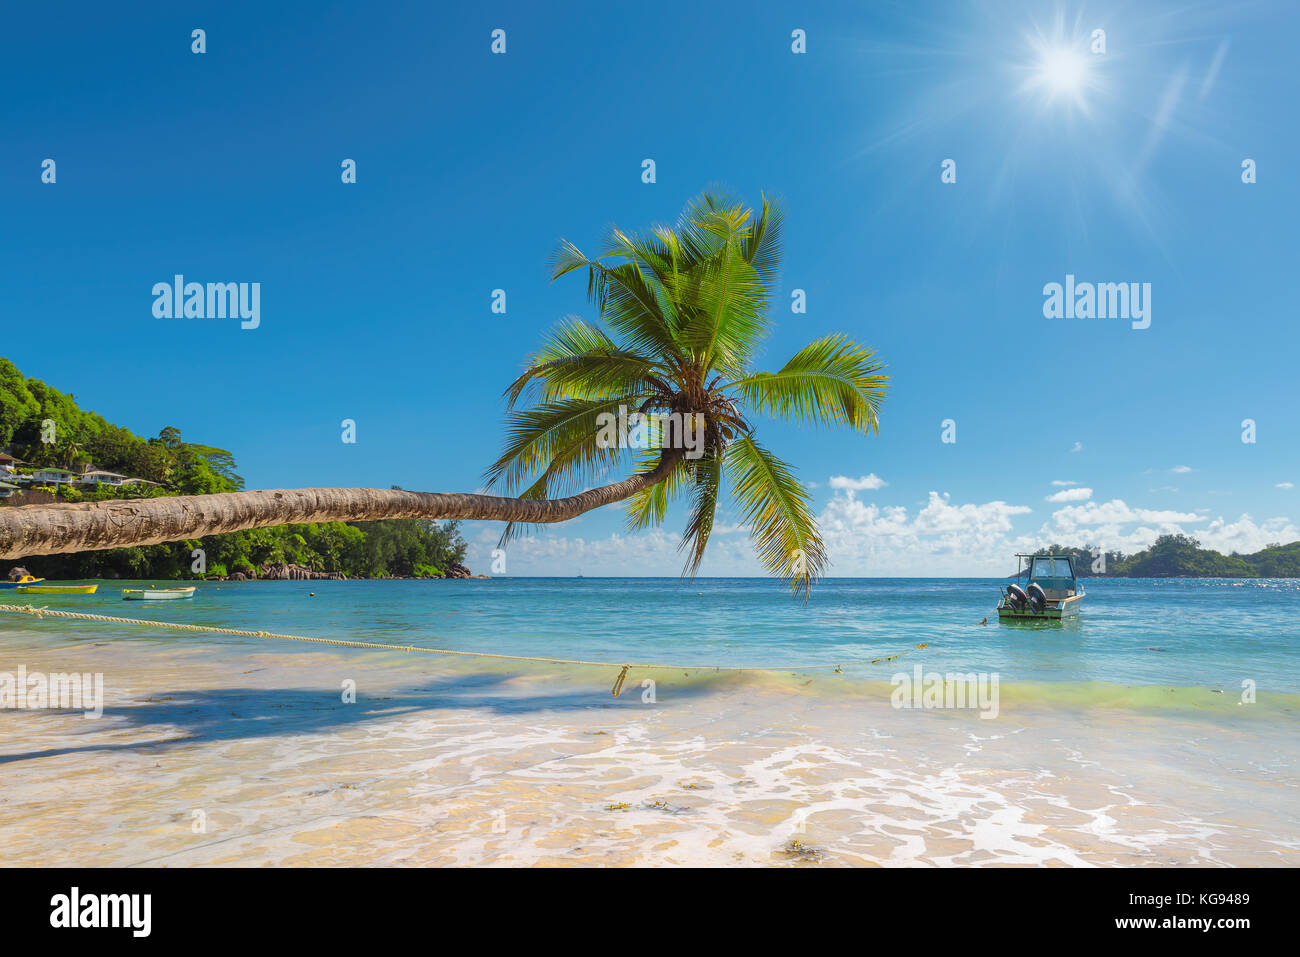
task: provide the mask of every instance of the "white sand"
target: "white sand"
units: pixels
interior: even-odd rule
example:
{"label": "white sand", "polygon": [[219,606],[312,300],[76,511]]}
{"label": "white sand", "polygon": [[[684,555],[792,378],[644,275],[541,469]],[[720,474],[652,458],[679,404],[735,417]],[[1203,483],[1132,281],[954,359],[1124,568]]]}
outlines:
{"label": "white sand", "polygon": [[[636,672],[616,701],[607,670],[495,670],[470,662],[359,651],[216,644],[198,639],[91,638],[66,626],[19,631],[0,621],[0,670],[104,672],[107,702],[102,719],[55,711],[0,711],[0,832],[9,865],[387,865],[391,864],[594,865],[1296,864],[1300,859],[1300,793],[1295,716],[1253,722],[1239,717],[1057,707],[1005,700],[997,720],[980,720],[974,712],[894,711],[879,689],[828,680],[659,676],[655,703],[646,702]],[[357,703],[340,701],[345,679],[357,682]]]}

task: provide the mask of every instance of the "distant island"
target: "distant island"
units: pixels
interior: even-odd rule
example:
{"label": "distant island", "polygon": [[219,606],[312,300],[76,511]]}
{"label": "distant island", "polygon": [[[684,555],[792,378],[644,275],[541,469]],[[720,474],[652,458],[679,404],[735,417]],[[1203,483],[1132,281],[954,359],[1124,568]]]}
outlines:
{"label": "distant island", "polygon": [[[77,406],[74,398],[22,374],[9,359],[0,358],[0,507],[60,502],[81,502],[234,492],[245,488],[230,451],[184,441],[178,428],[163,428],[156,438],[145,439]],[[153,579],[446,578],[474,578],[462,563],[467,550],[457,522],[394,519],[371,522],[338,522],[267,527],[175,543],[25,558],[21,564],[34,576],[63,580],[111,578]]]}
{"label": "distant island", "polygon": [[1100,552],[1099,548],[1054,545],[1036,550],[1035,555],[1054,554],[1071,556],[1078,577],[1136,578],[1300,578],[1300,541],[1287,544],[1271,544],[1256,553],[1226,555],[1214,550],[1202,548],[1195,538],[1181,534],[1161,535],[1148,549],[1127,556],[1117,551],[1104,553],[1104,566],[1099,565]]}

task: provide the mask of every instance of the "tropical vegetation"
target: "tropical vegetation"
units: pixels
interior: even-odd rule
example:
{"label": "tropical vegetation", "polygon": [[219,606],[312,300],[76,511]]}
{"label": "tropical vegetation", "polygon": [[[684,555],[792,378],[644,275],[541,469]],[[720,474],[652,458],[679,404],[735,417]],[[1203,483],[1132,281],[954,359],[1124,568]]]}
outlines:
{"label": "tropical vegetation", "polygon": [[1128,556],[1118,551],[1105,552],[1104,572],[1098,560],[1101,553],[1097,548],[1054,545],[1036,550],[1035,554],[1071,555],[1077,575],[1081,577],[1152,578],[1180,577],[1195,578],[1263,577],[1300,577],[1300,541],[1286,545],[1272,544],[1257,552],[1243,555],[1235,552],[1228,555],[1202,547],[1196,538],[1182,534],[1162,534],[1149,548]]}

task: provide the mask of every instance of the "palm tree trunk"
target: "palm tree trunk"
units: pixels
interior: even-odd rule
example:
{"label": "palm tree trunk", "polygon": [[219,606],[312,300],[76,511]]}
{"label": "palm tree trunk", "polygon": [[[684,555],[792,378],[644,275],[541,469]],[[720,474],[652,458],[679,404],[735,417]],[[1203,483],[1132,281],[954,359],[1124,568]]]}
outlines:
{"label": "palm tree trunk", "polygon": [[458,519],[534,523],[561,522],[607,504],[622,500],[664,479],[684,455],[682,449],[666,449],[654,470],[561,499],[533,500],[474,494],[417,492],[401,490],[320,488],[289,490],[273,490],[86,503],[0,507],[0,559],[166,543],[253,528],[291,524],[392,519]]}

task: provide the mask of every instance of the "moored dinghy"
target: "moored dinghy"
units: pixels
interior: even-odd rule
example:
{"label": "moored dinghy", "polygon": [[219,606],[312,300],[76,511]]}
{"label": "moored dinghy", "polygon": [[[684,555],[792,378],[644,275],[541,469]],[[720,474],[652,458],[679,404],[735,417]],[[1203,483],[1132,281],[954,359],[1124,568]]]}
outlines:
{"label": "moored dinghy", "polygon": [[158,589],[123,589],[122,595],[124,600],[171,600],[191,598],[196,590],[194,586]]}
{"label": "moored dinghy", "polygon": [[20,593],[44,595],[72,594],[77,595],[94,594],[98,589],[98,584],[67,584],[47,583],[45,584],[20,584],[17,589]]}
{"label": "moored dinghy", "polygon": [[45,582],[45,579],[32,576],[24,573],[9,580],[0,581],[0,588],[7,589],[16,589],[40,583]]}
{"label": "moored dinghy", "polygon": [[[1085,593],[1078,580],[1070,557],[1065,555],[1031,555],[1017,554],[1018,564],[1016,583],[1005,586],[997,611],[1000,620],[1057,620],[1077,614]],[[1020,580],[1023,573],[1028,573],[1027,583],[1022,588]]]}

